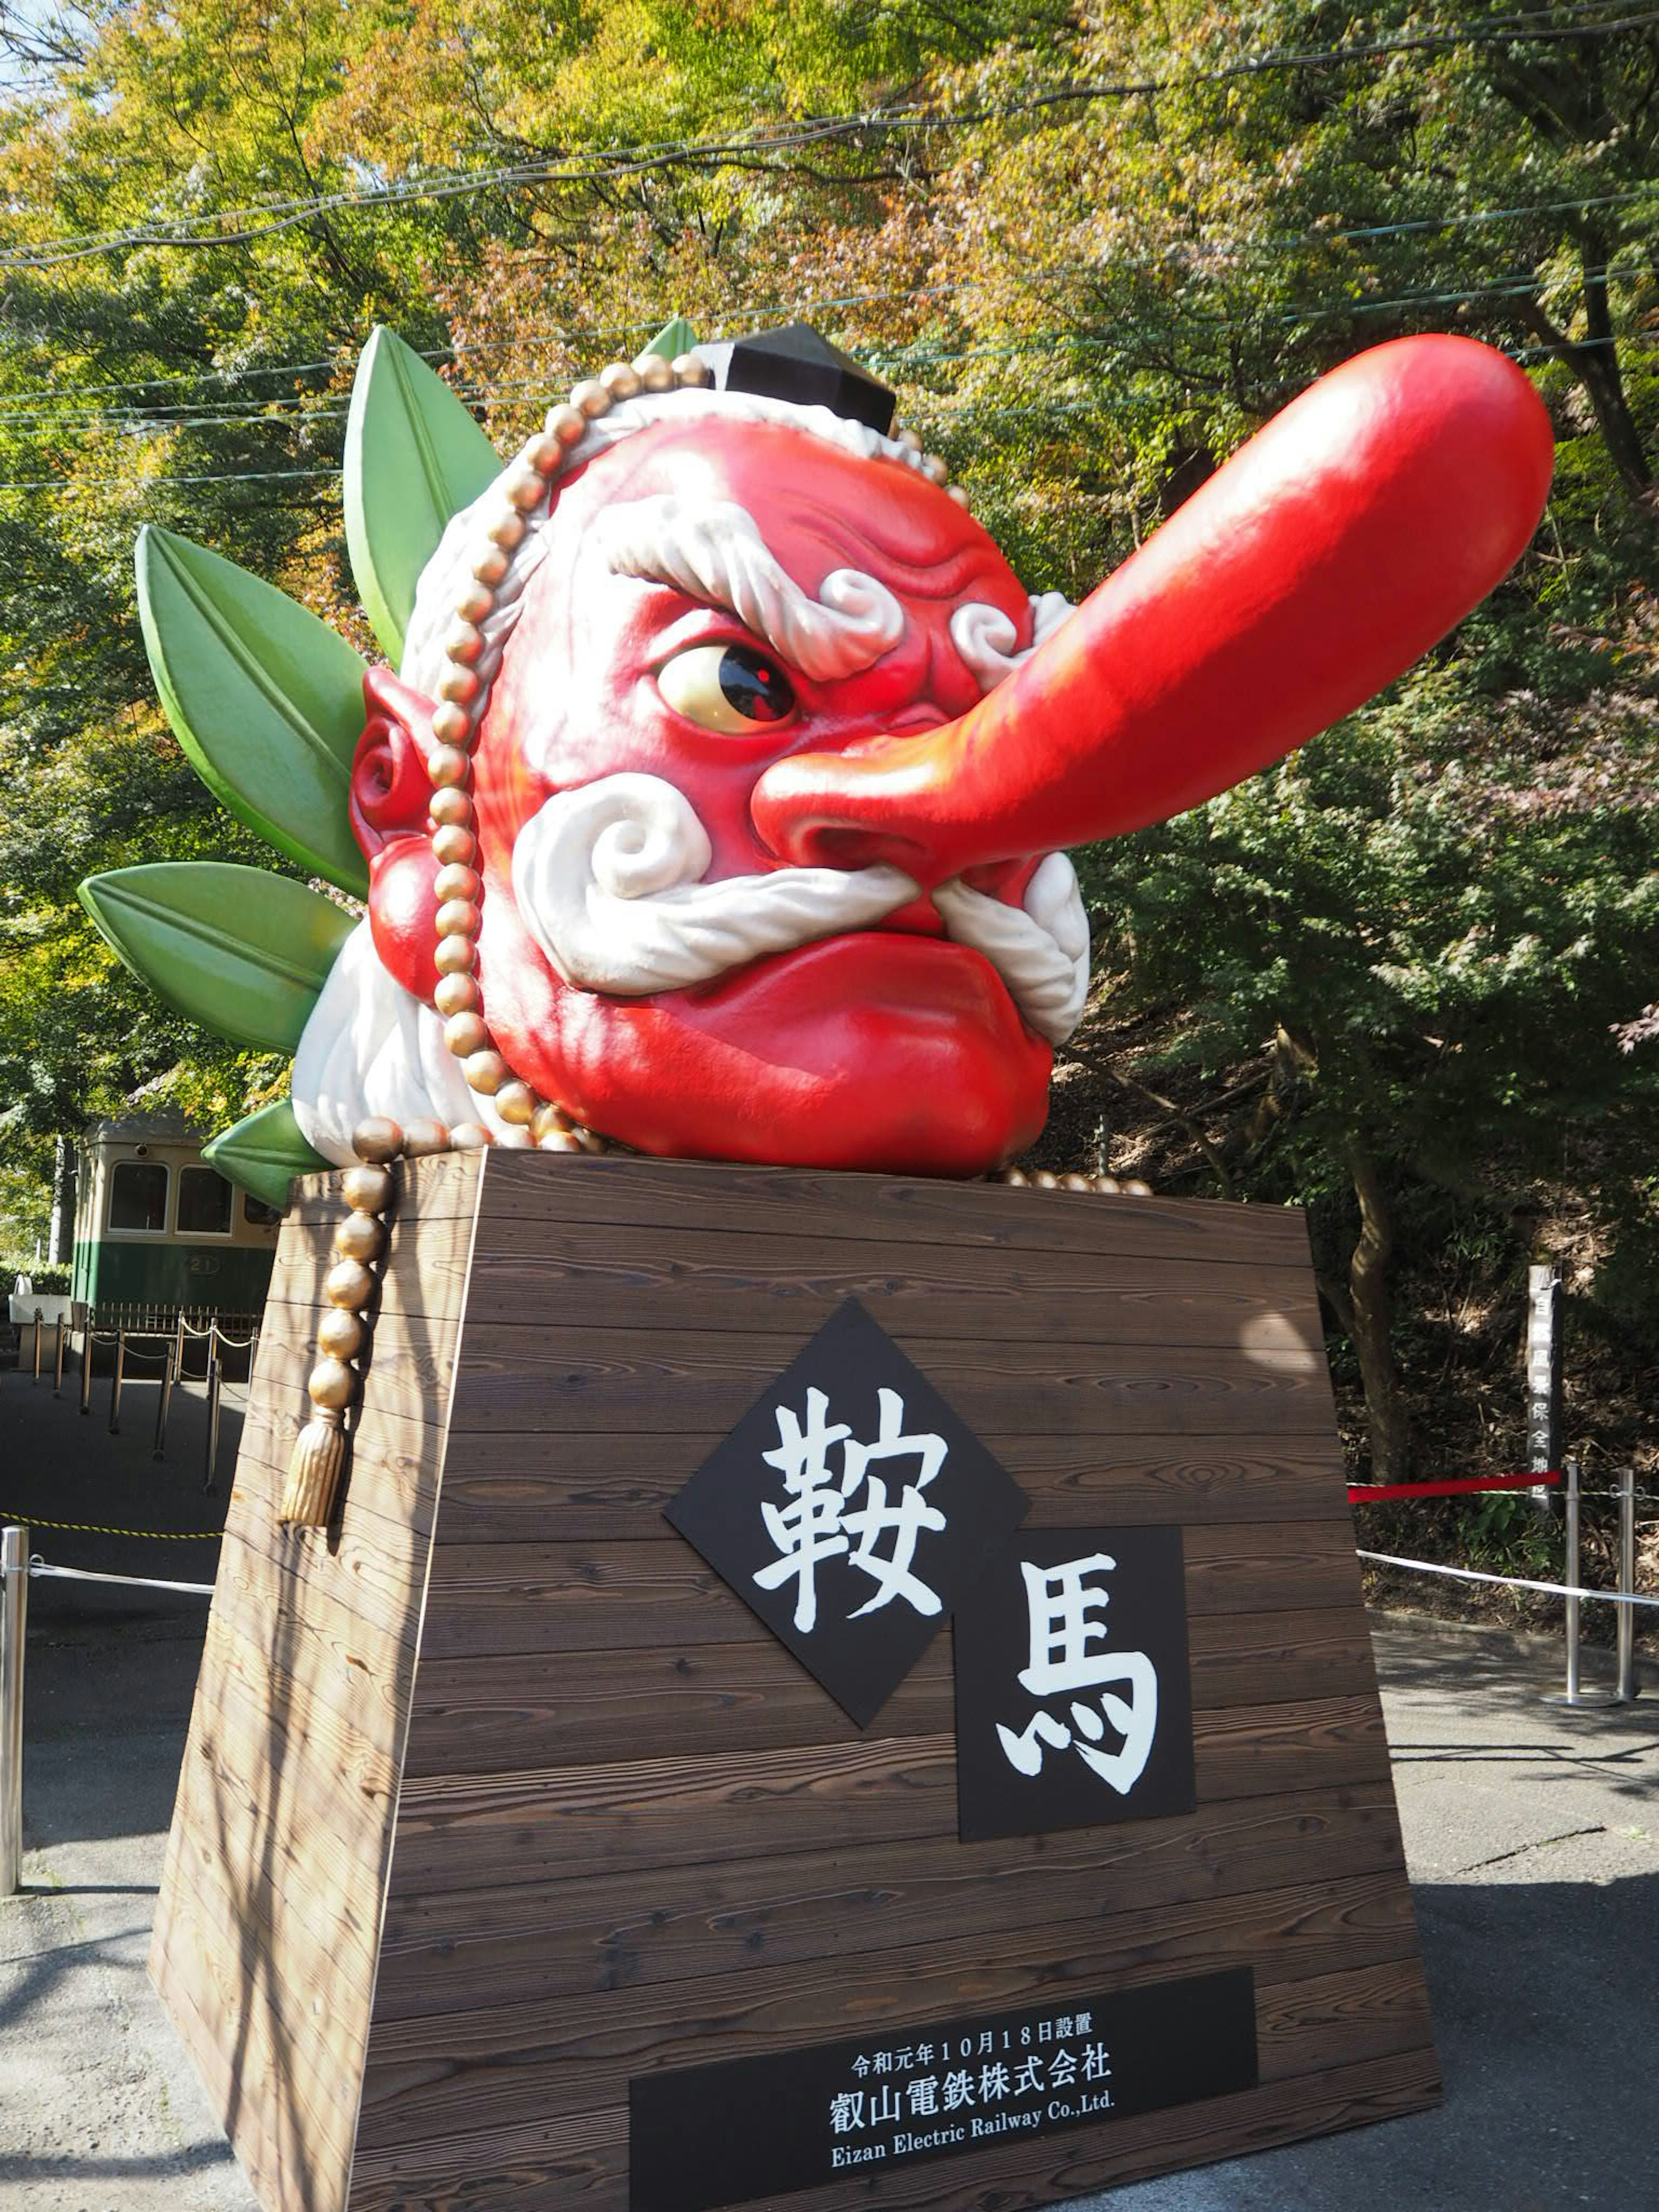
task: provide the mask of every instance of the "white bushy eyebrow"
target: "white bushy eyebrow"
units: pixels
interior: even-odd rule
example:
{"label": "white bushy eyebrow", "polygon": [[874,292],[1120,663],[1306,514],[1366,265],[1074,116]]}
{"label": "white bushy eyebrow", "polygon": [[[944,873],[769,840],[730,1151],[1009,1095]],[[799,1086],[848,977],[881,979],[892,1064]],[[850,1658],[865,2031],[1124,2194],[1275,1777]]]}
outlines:
{"label": "white bushy eyebrow", "polygon": [[876,578],[851,568],[837,569],[824,579],[816,600],[805,592],[769,549],[751,514],[735,502],[690,500],[667,493],[608,506],[595,520],[591,536],[612,571],[665,585],[729,612],[766,642],[784,662],[817,681],[845,677],[868,668],[898,641],[907,626],[903,610],[891,592]]}

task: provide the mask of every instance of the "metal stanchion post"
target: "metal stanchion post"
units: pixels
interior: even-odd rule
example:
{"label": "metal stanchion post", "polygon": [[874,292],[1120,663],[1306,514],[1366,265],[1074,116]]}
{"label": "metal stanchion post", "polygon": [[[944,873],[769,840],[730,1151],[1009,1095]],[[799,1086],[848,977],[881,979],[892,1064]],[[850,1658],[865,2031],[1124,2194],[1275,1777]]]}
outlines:
{"label": "metal stanchion post", "polygon": [[204,1492],[209,1495],[216,1494],[216,1468],[218,1441],[220,1407],[221,1364],[217,1358],[211,1358],[209,1364],[207,1380],[207,1425],[206,1461]]}
{"label": "metal stanchion post", "polygon": [[173,1383],[171,1358],[169,1353],[164,1353],[158,1394],[157,1414],[152,1455],[153,1459],[159,1461],[163,1458]]}
{"label": "metal stanchion post", "polygon": [[123,1385],[126,1331],[125,1325],[118,1326],[108,1426],[108,1432],[112,1435],[118,1434],[120,1397]]}
{"label": "metal stanchion post", "polygon": [[11,1524],[0,1532],[0,1898],[15,1894],[21,1870],[24,1638],[26,1628],[27,1587],[27,1528]]}
{"label": "metal stanchion post", "polygon": [[40,1375],[43,1329],[44,1326],[43,1310],[37,1305],[34,1315],[34,1333],[33,1372],[32,1382],[38,1382]]}
{"label": "metal stanchion post", "polygon": [[[1611,1701],[1607,1692],[1584,1692],[1580,1680],[1581,1599],[1571,1595],[1565,1600],[1566,1684],[1565,1692],[1549,1694],[1543,1701],[1575,1707],[1604,1705]],[[1571,1589],[1581,1589],[1581,1503],[1578,1461],[1570,1456],[1563,1462],[1565,1478],[1565,1583]]]}
{"label": "metal stanchion post", "polygon": [[177,1315],[172,1356],[172,1378],[175,1385],[181,1381],[185,1344],[185,1318],[184,1310],[181,1305]]}
{"label": "metal stanchion post", "polygon": [[[1636,1559],[1636,1504],[1634,1466],[1629,1466],[1622,1472],[1620,1503],[1619,1584],[1620,1595],[1628,1597],[1634,1594]],[[1618,1607],[1617,1638],[1617,1699],[1620,1702],[1632,1702],[1638,1694],[1635,1674],[1635,1607],[1626,1603]]]}
{"label": "metal stanchion post", "polygon": [[64,1362],[66,1328],[64,1314],[60,1310],[57,1321],[54,1367],[53,1396],[61,1399]]}
{"label": "metal stanchion post", "polygon": [[89,1414],[93,1369],[94,1330],[89,1311],[82,1327],[82,1364],[79,1410],[82,1416]]}

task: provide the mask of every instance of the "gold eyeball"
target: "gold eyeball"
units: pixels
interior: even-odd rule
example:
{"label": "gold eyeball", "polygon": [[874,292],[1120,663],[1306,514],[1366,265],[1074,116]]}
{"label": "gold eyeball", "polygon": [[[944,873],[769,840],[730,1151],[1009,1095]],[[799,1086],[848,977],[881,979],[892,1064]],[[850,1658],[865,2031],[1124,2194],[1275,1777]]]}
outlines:
{"label": "gold eyeball", "polygon": [[367,1306],[374,1296],[376,1286],[375,1278],[368,1267],[354,1260],[342,1260],[330,1269],[324,1281],[324,1293],[326,1302],[332,1306],[354,1311]]}
{"label": "gold eyeball", "polygon": [[454,900],[475,904],[483,888],[479,876],[471,866],[457,862],[445,865],[440,868],[434,880],[434,896],[441,907]]}
{"label": "gold eyeball", "polygon": [[370,1116],[355,1125],[351,1138],[352,1150],[359,1161],[383,1165],[396,1158],[402,1149],[403,1132],[399,1125],[389,1117]]}
{"label": "gold eyeball", "polygon": [[406,1125],[404,1133],[404,1156],[410,1158],[428,1157],[446,1152],[450,1149],[450,1133],[447,1126],[436,1119],[424,1117],[412,1120]]}
{"label": "gold eyeball", "polygon": [[344,1361],[354,1358],[367,1340],[367,1326],[356,1313],[343,1308],[331,1308],[321,1318],[317,1329],[317,1343],[319,1352],[336,1360]]}
{"label": "gold eyeball", "polygon": [[368,1267],[380,1259],[386,1249],[388,1233],[385,1224],[370,1212],[353,1212],[339,1223],[334,1233],[333,1248],[341,1259],[356,1261]]}
{"label": "gold eyeball", "polygon": [[659,393],[672,389],[675,381],[673,369],[670,361],[659,354],[647,354],[636,364],[642,386],[647,392]]}
{"label": "gold eyeball", "polygon": [[528,1127],[538,1108],[536,1094],[528,1085],[515,1078],[500,1085],[494,1094],[495,1109],[502,1120],[514,1126]]}
{"label": "gold eyeball", "polygon": [[435,789],[428,805],[428,816],[439,830],[454,828],[468,830],[473,822],[475,811],[470,793],[459,786],[447,786]]}
{"label": "gold eyeball", "polygon": [[357,1386],[357,1376],[352,1369],[337,1358],[323,1358],[313,1370],[307,1382],[307,1392],[313,1404],[320,1409],[330,1411],[343,1411],[350,1403]]}
{"label": "gold eyeball", "polygon": [[[342,1192],[347,1205],[357,1212],[372,1214],[382,1212],[391,1204],[396,1186],[389,1166],[377,1164],[361,1164],[346,1170],[342,1180]],[[363,1254],[353,1253],[349,1256],[365,1257]]]}

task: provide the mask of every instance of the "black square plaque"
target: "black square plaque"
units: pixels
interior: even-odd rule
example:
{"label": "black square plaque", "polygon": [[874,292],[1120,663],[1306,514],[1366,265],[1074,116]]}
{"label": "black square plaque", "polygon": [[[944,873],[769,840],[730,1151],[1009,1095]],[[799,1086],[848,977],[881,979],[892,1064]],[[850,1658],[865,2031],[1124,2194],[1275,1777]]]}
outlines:
{"label": "black square plaque", "polygon": [[909,1671],[988,1561],[1002,1556],[1028,1505],[1023,1492],[857,1299],[846,1301],[667,1506],[666,1516],[860,1727],[866,1725]]}
{"label": "black square plaque", "polygon": [[959,1832],[965,1840],[1115,1823],[1191,1811],[1195,1802],[1182,1546],[1178,1527],[1030,1530],[1000,1546],[955,1620]]}

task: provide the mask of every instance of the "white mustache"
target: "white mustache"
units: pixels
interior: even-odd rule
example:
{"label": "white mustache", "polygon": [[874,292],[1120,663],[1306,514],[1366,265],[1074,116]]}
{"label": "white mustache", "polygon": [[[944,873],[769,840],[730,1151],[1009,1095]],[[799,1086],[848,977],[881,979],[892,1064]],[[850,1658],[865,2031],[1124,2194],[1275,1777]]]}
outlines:
{"label": "white mustache", "polygon": [[[557,973],[572,986],[617,997],[641,996],[710,981],[731,969],[832,936],[872,927],[918,896],[920,887],[900,870],[884,865],[854,870],[799,868],[702,882],[713,854],[707,832],[684,794],[663,779],[629,771],[554,795],[523,830],[515,846],[512,882],[522,918]],[[1029,884],[1022,909],[984,895],[954,879],[933,896],[950,939],[979,951],[995,967],[1028,1025],[1053,1044],[1066,1041],[1079,1020],[1088,987],[1088,925],[1073,870],[1062,853],[1045,858]]]}

